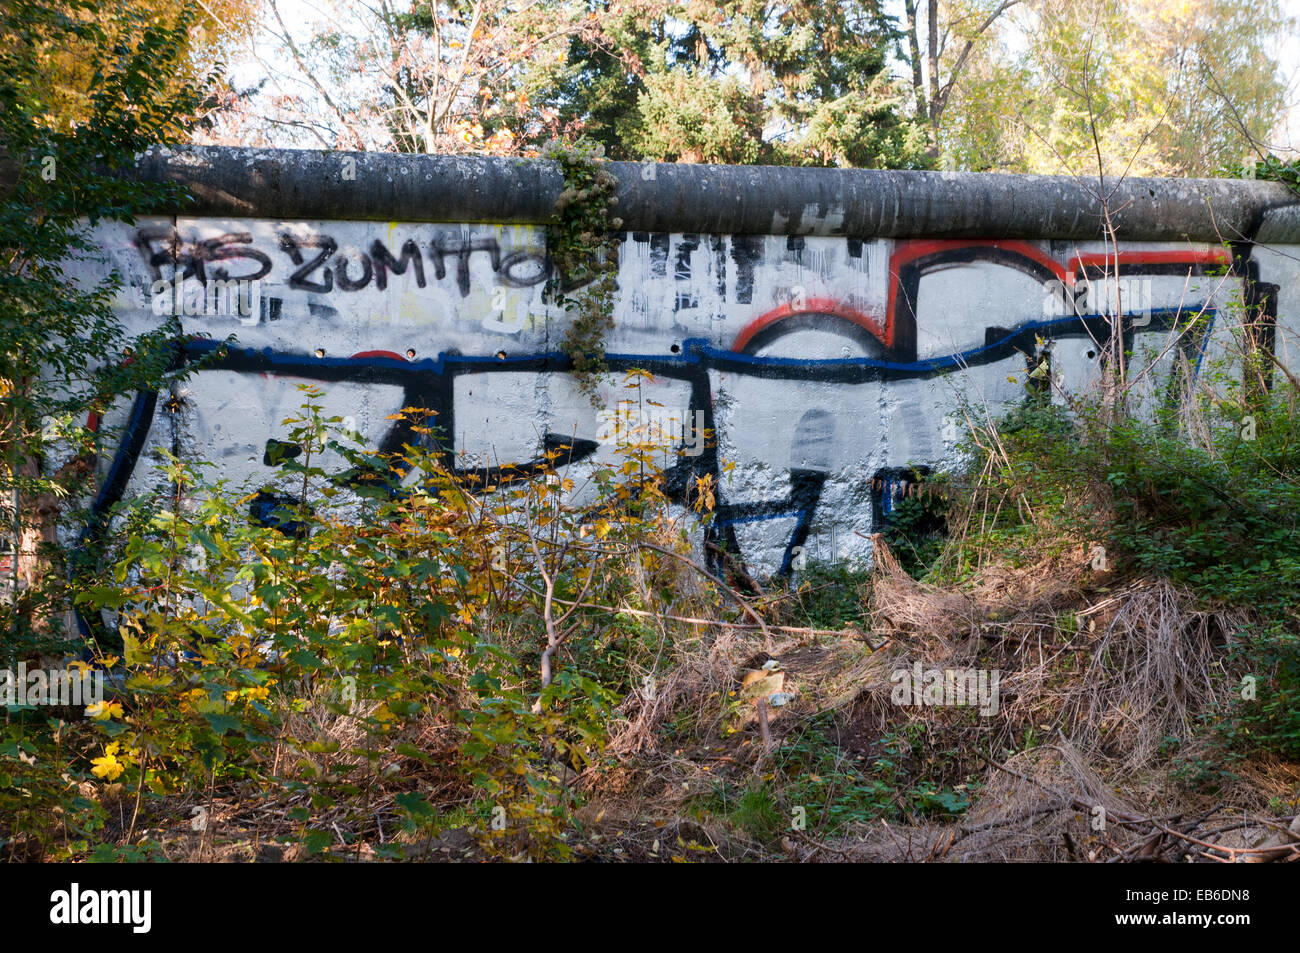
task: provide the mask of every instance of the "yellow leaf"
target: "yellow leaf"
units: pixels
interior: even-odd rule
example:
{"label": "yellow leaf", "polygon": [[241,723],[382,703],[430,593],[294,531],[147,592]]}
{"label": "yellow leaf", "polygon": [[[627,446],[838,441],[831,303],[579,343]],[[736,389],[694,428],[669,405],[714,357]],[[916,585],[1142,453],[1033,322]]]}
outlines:
{"label": "yellow leaf", "polygon": [[92,772],[95,776],[112,782],[124,772],[124,766],[116,759],[116,754],[119,748],[119,742],[113,742],[106,747],[104,755],[92,760]]}
{"label": "yellow leaf", "polygon": [[89,717],[96,720],[108,720],[114,717],[124,717],[124,711],[121,705],[116,702],[108,702],[100,701],[86,708],[85,714]]}

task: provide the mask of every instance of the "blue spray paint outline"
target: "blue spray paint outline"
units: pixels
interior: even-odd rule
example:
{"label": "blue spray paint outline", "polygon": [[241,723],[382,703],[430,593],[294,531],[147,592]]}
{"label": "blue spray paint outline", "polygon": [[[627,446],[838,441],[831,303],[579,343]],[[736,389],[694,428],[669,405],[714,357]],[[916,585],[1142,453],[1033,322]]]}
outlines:
{"label": "blue spray paint outline", "polygon": [[[607,354],[606,363],[611,370],[640,368],[693,383],[692,410],[706,411],[706,430],[714,431],[709,370],[729,371],[763,378],[820,382],[865,383],[932,377],[994,363],[1018,353],[1031,353],[1036,337],[1102,339],[1111,334],[1111,319],[1102,313],[1023,322],[992,342],[949,355],[905,362],[859,357],[814,360],[750,355],[714,347],[706,338],[687,338],[677,356],[619,353]],[[208,338],[190,337],[175,341],[174,369],[192,360],[207,360],[204,370],[275,372],[324,381],[357,380],[406,386],[412,381],[443,384],[464,373],[477,373],[486,368],[561,373],[572,371],[573,361],[567,354],[551,351],[515,356],[447,354],[413,361],[379,355],[364,357],[317,357],[265,348],[241,348]],[[159,392],[141,391],[136,394],[121,443],[91,507],[91,517],[82,532],[70,563],[84,567],[87,551],[105,529],[111,508],[121,501],[153,423]],[[794,518],[797,522],[777,573],[790,573],[794,549],[806,539],[820,496],[820,484],[811,505],[779,509],[794,500],[728,504],[719,499],[708,531],[724,530],[729,548],[738,549],[731,527],[742,523]],[[1124,314],[1122,334],[1130,335],[1139,326],[1145,333],[1175,328],[1185,315],[1211,315],[1199,348],[1203,357],[1216,312],[1204,305],[1145,312],[1142,326],[1132,324],[1137,314]],[[704,461],[691,461],[685,472],[712,472],[718,485],[717,442]],[[93,639],[93,629],[78,609],[74,613],[81,636]],[[447,417],[454,420],[449,400],[441,400]],[[794,474],[801,471],[791,468],[792,498],[796,492]],[[383,438],[392,443],[400,424]],[[681,497],[687,502],[691,490],[688,484]]]}

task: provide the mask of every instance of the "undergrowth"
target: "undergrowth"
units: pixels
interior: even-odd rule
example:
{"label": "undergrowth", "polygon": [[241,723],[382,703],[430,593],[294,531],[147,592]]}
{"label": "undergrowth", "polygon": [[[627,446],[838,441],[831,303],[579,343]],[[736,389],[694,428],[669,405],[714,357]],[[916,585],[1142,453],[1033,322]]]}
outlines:
{"label": "undergrowth", "polygon": [[[894,501],[870,566],[812,562],[744,594],[710,571],[689,542],[711,513],[669,501],[653,447],[633,445],[591,471],[449,470],[435,422],[407,409],[420,443],[386,459],[364,451],[323,412],[315,389],[284,435],[299,452],[280,460],[277,479],[252,495],[206,481],[195,462],[163,456],[166,490],[119,507],[103,573],[80,581],[80,608],[103,626],[87,664],[107,673],[110,696],[89,721],[58,709],[10,709],[0,744],[0,823],[10,857],[107,860],[216,856],[218,844],[272,842],[301,856],[335,860],[477,856],[508,859],[1133,859],[1150,835],[1146,814],[1204,816],[1229,803],[1236,829],[1291,823],[1300,786],[1300,671],[1296,389],[1282,382],[1145,419],[1100,402],[1054,403],[1041,392],[969,436],[969,470]],[[996,672],[1001,693],[990,705],[900,703],[892,691],[900,671]],[[1125,820],[1119,829],[1089,826],[1097,810]]]}

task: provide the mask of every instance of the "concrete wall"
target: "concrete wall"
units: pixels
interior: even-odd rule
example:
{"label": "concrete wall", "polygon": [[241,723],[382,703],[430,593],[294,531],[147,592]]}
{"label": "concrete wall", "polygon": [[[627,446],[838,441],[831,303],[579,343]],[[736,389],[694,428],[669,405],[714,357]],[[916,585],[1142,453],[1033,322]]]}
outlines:
{"label": "concrete wall", "polygon": [[[626,225],[609,365],[597,408],[578,390],[558,349],[566,319],[544,294],[552,270],[543,226],[559,184],[546,164],[489,164],[418,157],[347,156],[199,151],[142,162],[146,177],[184,179],[201,198],[193,216],[171,214],[96,229],[104,262],[82,265],[87,278],[116,268],[125,282],[117,305],[132,327],[156,326],[161,305],[177,312],[182,330],[210,336],[187,345],[187,358],[198,358],[231,333],[239,343],[171,395],[143,395],[105,416],[99,507],[149,484],[149,450],[157,445],[214,461],[229,481],[254,492],[272,476],[264,455],[302,399],[295,385],[308,380],[325,386],[327,411],[346,418],[371,447],[393,449],[414,436],[386,417],[405,405],[430,406],[455,447],[454,465],[495,481],[500,465],[535,462],[547,448],[563,447],[575,475],[612,458],[618,449],[613,415],[621,400],[639,399],[642,419],[665,425],[664,460],[677,490],[710,473],[721,489],[712,540],[739,549],[763,573],[788,569],[797,558],[863,559],[911,465],[940,470],[956,465],[962,405],[994,414],[1024,398],[1027,370],[1049,351],[1057,401],[1097,381],[1117,289],[1133,365],[1149,400],[1175,399],[1229,347],[1228,318],[1245,304],[1267,317],[1282,355],[1300,323],[1300,247],[1289,194],[1261,183],[1127,182],[1118,285],[1100,280],[1109,267],[1094,198],[1077,181],[1012,177],[627,166],[618,170]],[[225,294],[198,307],[202,291],[227,281],[247,281],[244,315]],[[654,374],[636,396],[624,388],[623,373],[636,366]],[[181,299],[154,300],[153,291],[181,275]],[[431,214],[388,222],[389,213],[409,213],[422,204]],[[333,217],[313,221],[286,214],[292,207]],[[388,187],[366,188],[366,176],[388,178]],[[479,221],[515,208],[514,221]]]}

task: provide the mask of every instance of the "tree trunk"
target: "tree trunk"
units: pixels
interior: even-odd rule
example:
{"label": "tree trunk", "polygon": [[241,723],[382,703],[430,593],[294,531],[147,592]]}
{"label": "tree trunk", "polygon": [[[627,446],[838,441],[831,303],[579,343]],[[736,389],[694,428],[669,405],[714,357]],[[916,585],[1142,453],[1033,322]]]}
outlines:
{"label": "tree trunk", "polygon": [[938,22],[938,0],[928,0],[928,32],[927,41],[928,59],[929,103],[927,113],[930,124],[930,139],[929,156],[938,157],[938,135],[940,104]]}
{"label": "tree trunk", "polygon": [[916,17],[916,0],[905,0],[905,23],[911,63],[912,81],[918,118],[925,119],[928,115],[922,71],[921,57]]}

